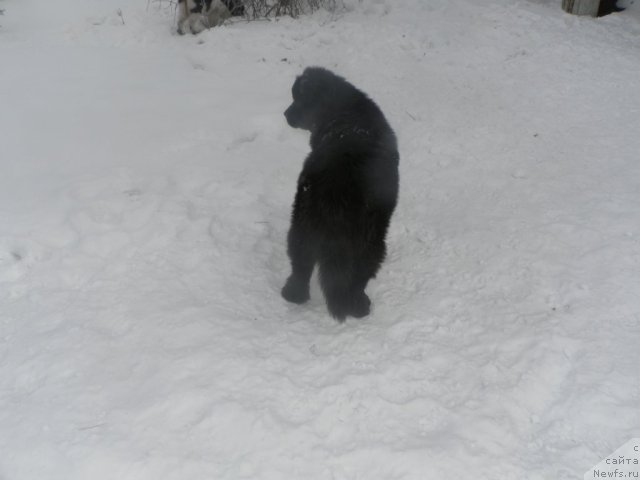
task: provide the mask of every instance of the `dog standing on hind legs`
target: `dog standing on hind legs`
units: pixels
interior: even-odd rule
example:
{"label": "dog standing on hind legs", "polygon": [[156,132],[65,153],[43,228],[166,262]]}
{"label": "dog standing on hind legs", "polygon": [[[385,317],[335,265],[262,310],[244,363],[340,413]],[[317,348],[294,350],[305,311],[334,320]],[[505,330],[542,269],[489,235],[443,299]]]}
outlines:
{"label": "dog standing on hind legs", "polygon": [[348,315],[359,318],[369,315],[371,302],[365,291],[369,280],[375,277],[386,255],[386,233],[397,202],[399,179],[398,169],[399,157],[395,135],[378,106],[367,96],[344,79],[323,68],[309,67],[295,81],[292,88],[293,104],[284,112],[288,125],[311,132],[310,144],[311,148],[299,177],[288,236],[288,252],[292,271],[281,292],[286,301],[300,304],[309,300],[309,283],[314,266],[318,265],[320,282],[330,314],[342,323]]}

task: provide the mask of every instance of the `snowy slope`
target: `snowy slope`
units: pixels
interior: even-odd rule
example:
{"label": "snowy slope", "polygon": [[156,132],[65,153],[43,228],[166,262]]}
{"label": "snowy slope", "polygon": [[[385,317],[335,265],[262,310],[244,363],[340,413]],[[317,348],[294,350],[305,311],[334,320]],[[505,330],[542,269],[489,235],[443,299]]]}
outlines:
{"label": "snowy slope", "polygon": [[[571,17],[552,0],[351,0],[343,12],[267,22],[237,21],[195,37],[176,37],[171,3],[141,0],[0,0],[0,26],[0,480],[237,480],[574,479],[640,431],[640,163],[640,16],[634,3],[627,12],[598,19]],[[368,291],[376,309],[368,319],[338,325],[330,319],[316,284],[309,305],[290,306],[278,294],[289,270],[284,244],[296,178],[308,147],[305,133],[288,128],[283,117],[293,79],[306,65],[323,65],[345,76],[378,101],[398,134],[401,152],[401,197],[389,237],[389,258]]]}

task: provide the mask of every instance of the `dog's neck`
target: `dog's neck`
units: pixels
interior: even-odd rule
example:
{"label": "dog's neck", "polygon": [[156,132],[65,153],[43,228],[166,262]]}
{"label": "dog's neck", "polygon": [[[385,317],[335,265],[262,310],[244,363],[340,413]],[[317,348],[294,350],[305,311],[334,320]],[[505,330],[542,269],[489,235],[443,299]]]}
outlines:
{"label": "dog's neck", "polygon": [[333,142],[347,135],[351,138],[355,136],[362,138],[371,138],[372,132],[368,129],[360,126],[356,123],[347,115],[339,115],[322,126],[312,129],[310,140],[311,149],[321,148],[323,144],[330,141]]}

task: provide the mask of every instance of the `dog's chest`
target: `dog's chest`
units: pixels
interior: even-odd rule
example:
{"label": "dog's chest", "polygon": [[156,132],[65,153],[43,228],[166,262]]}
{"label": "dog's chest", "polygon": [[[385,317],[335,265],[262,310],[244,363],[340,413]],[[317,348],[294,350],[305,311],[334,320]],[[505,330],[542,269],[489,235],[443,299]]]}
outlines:
{"label": "dog's chest", "polygon": [[297,192],[299,196],[307,198],[311,196],[312,190],[312,181],[311,177],[303,172],[300,175],[298,181]]}

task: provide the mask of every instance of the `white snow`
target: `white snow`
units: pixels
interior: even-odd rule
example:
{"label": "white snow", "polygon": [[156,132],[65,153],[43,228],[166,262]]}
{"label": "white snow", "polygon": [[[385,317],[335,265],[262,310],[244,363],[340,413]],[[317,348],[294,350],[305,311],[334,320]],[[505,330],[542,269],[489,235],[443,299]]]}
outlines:
{"label": "white snow", "polygon": [[[575,479],[640,431],[640,7],[632,2],[626,12],[597,19],[568,16],[555,0],[351,0],[346,11],[249,23],[238,20],[195,37],[175,35],[175,15],[171,3],[142,0],[0,0],[0,163],[0,480],[272,480]],[[401,197],[389,234],[389,259],[368,290],[376,309],[369,318],[340,325],[330,319],[316,283],[307,306],[286,305],[278,293],[288,273],[285,240],[296,178],[308,148],[306,134],[288,127],[283,117],[294,78],[307,65],[323,65],[343,75],[376,99],[398,134],[401,151]]]}

